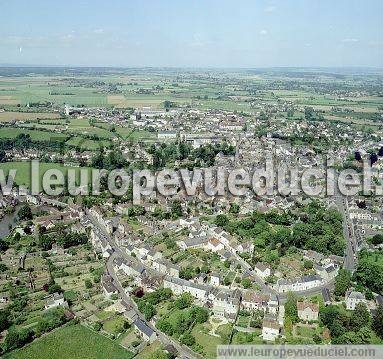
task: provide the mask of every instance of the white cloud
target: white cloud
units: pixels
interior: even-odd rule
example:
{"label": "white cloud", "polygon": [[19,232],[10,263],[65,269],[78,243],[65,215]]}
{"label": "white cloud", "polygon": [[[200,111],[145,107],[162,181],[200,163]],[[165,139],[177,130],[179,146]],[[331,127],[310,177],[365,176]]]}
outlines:
{"label": "white cloud", "polygon": [[268,13],[273,12],[276,10],[276,6],[269,6],[265,8],[265,12],[270,12]]}
{"label": "white cloud", "polygon": [[343,39],[342,42],[345,43],[354,43],[359,42],[359,40],[355,38],[345,38],[347,39]]}
{"label": "white cloud", "polygon": [[264,29],[260,31],[261,36],[262,35],[266,35],[268,33],[267,30]]}
{"label": "white cloud", "polygon": [[104,29],[100,28],[96,28],[98,29],[94,29],[93,32],[97,34],[101,34],[104,33]]}

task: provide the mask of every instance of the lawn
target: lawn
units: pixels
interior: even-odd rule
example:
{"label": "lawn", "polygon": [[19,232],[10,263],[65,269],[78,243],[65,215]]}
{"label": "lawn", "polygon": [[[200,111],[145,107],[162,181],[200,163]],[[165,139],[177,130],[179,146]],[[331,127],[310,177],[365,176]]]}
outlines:
{"label": "lawn", "polygon": [[124,330],[124,325],[126,321],[122,316],[117,316],[112,319],[108,320],[103,324],[103,328],[105,331],[110,333],[116,335],[123,332]]}
{"label": "lawn", "polygon": [[315,328],[303,326],[299,326],[299,324],[296,328],[296,334],[299,336],[310,338],[313,338],[314,335],[317,331],[317,329]]}
{"label": "lawn", "polygon": [[260,338],[261,331],[260,329],[256,329],[255,331],[251,333],[241,332],[237,331],[233,336],[232,344],[260,344],[263,342],[261,336]]}
{"label": "lawn", "polygon": [[98,334],[80,325],[71,325],[57,330],[49,334],[38,339],[29,345],[4,357],[8,359],[49,359],[53,358],[58,359],[102,359],[106,358],[110,359],[114,359],[132,358],[132,353],[124,349],[113,341]]}
{"label": "lawn", "polygon": [[157,350],[162,348],[162,347],[161,343],[157,340],[150,345],[146,346],[137,356],[138,359],[146,359],[150,358],[153,353]]}
{"label": "lawn", "polygon": [[203,357],[208,358],[214,358],[216,357],[216,353],[217,345],[223,344],[222,343],[222,341],[220,337],[213,336],[208,334],[208,330],[206,326],[202,324],[198,324],[192,329],[192,334],[195,338],[197,343],[201,345],[203,347],[204,353]]}
{"label": "lawn", "polygon": [[[0,170],[4,171],[5,176],[8,176],[9,169],[15,169],[16,171],[15,182],[19,185],[23,185],[29,188],[31,183],[31,162],[7,162],[5,163],[0,163]],[[65,177],[67,175],[68,169],[74,169],[76,174],[76,179],[79,179],[80,170],[84,168],[88,170],[88,177],[90,181],[90,169],[85,167],[82,168],[65,166],[63,164],[55,163],[40,163],[40,183],[45,172],[50,169],[57,169],[61,170]]]}

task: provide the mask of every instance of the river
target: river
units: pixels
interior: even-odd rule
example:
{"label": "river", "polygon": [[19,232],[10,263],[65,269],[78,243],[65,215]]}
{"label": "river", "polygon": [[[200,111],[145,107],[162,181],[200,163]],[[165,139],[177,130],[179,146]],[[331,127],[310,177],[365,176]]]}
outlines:
{"label": "river", "polygon": [[7,236],[10,232],[12,228],[14,228],[17,223],[17,214],[20,207],[20,205],[18,205],[17,207],[16,205],[14,212],[9,214],[5,214],[3,218],[0,221],[0,239],[1,239]]}

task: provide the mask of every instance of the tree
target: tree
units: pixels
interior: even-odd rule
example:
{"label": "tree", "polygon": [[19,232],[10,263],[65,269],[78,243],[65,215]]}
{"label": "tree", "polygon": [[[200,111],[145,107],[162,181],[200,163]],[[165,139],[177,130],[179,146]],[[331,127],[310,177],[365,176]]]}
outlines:
{"label": "tree", "polygon": [[54,281],[50,284],[49,284],[48,288],[48,292],[51,294],[56,293],[61,293],[63,291],[60,285],[56,283]]}
{"label": "tree", "polygon": [[354,280],[358,282],[358,284],[362,285],[377,293],[383,293],[383,254],[377,251],[373,252],[369,252],[363,249],[360,253],[359,261],[357,270],[354,274]]}
{"label": "tree", "polygon": [[374,340],[374,334],[370,327],[366,326],[364,327],[363,327],[357,332],[358,344],[372,344]]}
{"label": "tree", "polygon": [[373,329],[380,338],[383,339],[383,306],[381,305],[380,304],[373,318],[372,327]]}
{"label": "tree", "polygon": [[209,316],[209,315],[208,311],[204,308],[196,306],[195,306],[193,307],[192,307],[190,312],[191,316],[195,319],[196,323],[204,323],[208,320]]}
{"label": "tree", "polygon": [[180,278],[184,279],[189,280],[194,277],[195,273],[193,267],[187,266],[189,267],[181,268],[181,269],[179,273]]}
{"label": "tree", "polygon": [[28,204],[26,204],[22,206],[18,212],[18,218],[21,220],[29,220],[33,219],[33,216],[31,208]]}
{"label": "tree", "polygon": [[5,252],[9,247],[8,243],[2,239],[0,239],[0,252]]}
{"label": "tree", "polygon": [[371,153],[370,158],[370,162],[371,166],[378,161],[378,157],[376,153]]}
{"label": "tree", "polygon": [[195,343],[195,338],[188,332],[185,333],[185,334],[180,337],[180,342],[185,345],[190,346],[194,345]]}
{"label": "tree", "polygon": [[18,329],[15,327],[11,327],[13,328],[10,328],[7,335],[5,339],[4,346],[6,351],[10,351],[17,348],[21,347],[33,339],[33,332],[31,328],[25,329]]}
{"label": "tree", "polygon": [[100,331],[102,328],[102,324],[100,322],[96,322],[93,327],[95,331]]}
{"label": "tree", "polygon": [[229,222],[229,220],[227,216],[222,214],[218,214],[220,215],[217,215],[215,220],[215,224],[220,227],[225,227]]}
{"label": "tree", "polygon": [[156,327],[161,331],[170,336],[173,335],[173,326],[167,320],[163,319],[161,319],[156,323]]}
{"label": "tree", "polygon": [[338,296],[344,296],[346,292],[350,286],[351,282],[351,272],[345,269],[340,269],[335,279],[335,287],[334,294]]}
{"label": "tree", "polygon": [[313,267],[313,262],[310,260],[305,260],[304,263],[304,265],[303,265],[305,269],[312,269]]}
{"label": "tree", "polygon": [[142,312],[144,315],[146,320],[149,320],[153,318],[156,313],[156,311],[153,305],[149,303],[147,303],[144,308]]}
{"label": "tree", "polygon": [[181,202],[178,200],[176,200],[172,202],[171,209],[172,217],[176,219],[177,218],[182,217],[183,214]]}
{"label": "tree", "polygon": [[350,325],[352,329],[352,330],[357,331],[363,327],[369,325],[371,319],[370,314],[365,304],[363,303],[358,303],[355,308],[350,319]]}
{"label": "tree", "polygon": [[245,289],[247,289],[251,287],[252,283],[250,279],[249,278],[245,278],[242,280],[242,284]]}
{"label": "tree", "polygon": [[370,243],[372,243],[374,245],[378,245],[383,243],[383,234],[379,233],[373,236],[373,237],[369,239]]}
{"label": "tree", "polygon": [[66,322],[66,317],[64,313],[64,309],[61,307],[56,307],[58,308],[54,308],[47,310],[49,311],[44,312],[37,325],[36,330],[37,335],[41,335],[42,334],[50,331],[60,326]]}
{"label": "tree", "polygon": [[287,300],[285,304],[285,316],[291,319],[292,323],[294,323],[298,322],[297,300],[297,298],[295,294],[290,292],[289,294],[288,292]]}
{"label": "tree", "polygon": [[6,265],[4,263],[0,262],[0,273],[4,272],[8,269]]}
{"label": "tree", "polygon": [[230,206],[229,212],[233,214],[238,214],[240,209],[239,205],[236,203],[232,203]]}
{"label": "tree", "polygon": [[88,290],[89,289],[93,287],[92,281],[89,279],[85,279],[85,286]]}
{"label": "tree", "polygon": [[190,306],[193,301],[193,297],[188,293],[183,293],[174,303],[175,307],[178,309],[184,309]]}
{"label": "tree", "polygon": [[1,332],[8,328],[11,324],[10,318],[10,314],[8,310],[0,310],[0,332]]}

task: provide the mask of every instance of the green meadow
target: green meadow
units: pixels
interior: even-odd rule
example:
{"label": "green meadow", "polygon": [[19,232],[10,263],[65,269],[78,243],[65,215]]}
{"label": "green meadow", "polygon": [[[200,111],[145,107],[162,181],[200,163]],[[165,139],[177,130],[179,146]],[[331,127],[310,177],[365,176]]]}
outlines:
{"label": "green meadow", "polygon": [[61,328],[38,339],[21,349],[4,356],[7,359],[73,359],[106,359],[129,359],[133,357],[133,354],[111,340],[78,324],[79,325],[71,325]]}
{"label": "green meadow", "polygon": [[[0,170],[4,171],[5,176],[8,176],[10,168],[16,170],[15,182],[19,185],[23,185],[30,188],[31,184],[31,162],[7,162],[5,163],[0,163]],[[42,178],[45,172],[50,169],[57,169],[63,172],[65,179],[69,169],[74,169],[76,177],[76,181],[79,181],[80,177],[80,169],[87,169],[88,173],[88,178],[90,178],[91,169],[84,167],[73,167],[65,166],[59,163],[39,163],[39,180],[41,185]]]}

